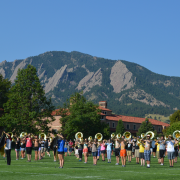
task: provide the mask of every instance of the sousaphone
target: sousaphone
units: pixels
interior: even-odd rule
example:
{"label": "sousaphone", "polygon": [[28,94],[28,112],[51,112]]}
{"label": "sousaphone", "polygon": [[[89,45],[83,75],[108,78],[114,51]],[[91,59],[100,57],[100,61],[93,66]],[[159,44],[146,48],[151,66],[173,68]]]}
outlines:
{"label": "sousaphone", "polygon": [[126,131],[123,135],[127,141],[128,140],[131,138],[131,133],[128,131]]}
{"label": "sousaphone", "polygon": [[77,132],[75,135],[76,140],[81,140],[83,137],[83,133],[81,132]]}
{"label": "sousaphone", "polygon": [[100,133],[97,133],[95,136],[95,137],[98,141],[102,141],[103,137],[104,136]]}
{"label": "sousaphone", "polygon": [[177,130],[173,132],[173,137],[174,139],[178,139],[179,141],[180,135],[180,131],[178,130]]}

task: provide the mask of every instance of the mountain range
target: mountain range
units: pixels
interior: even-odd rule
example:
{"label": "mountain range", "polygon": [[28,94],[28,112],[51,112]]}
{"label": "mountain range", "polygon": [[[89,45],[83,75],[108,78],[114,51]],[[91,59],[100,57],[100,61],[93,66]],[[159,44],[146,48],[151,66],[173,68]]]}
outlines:
{"label": "mountain range", "polygon": [[8,78],[13,83],[16,78],[18,69],[26,68],[29,63],[37,68],[37,74],[44,89],[47,97],[51,97],[52,101],[56,108],[63,105],[64,102],[69,98],[72,93],[82,91],[87,100],[98,104],[99,101],[108,101],[108,108],[117,114],[133,116],[145,117],[146,114],[158,114],[168,116],[178,109],[180,109],[180,77],[173,77],[157,74],[137,64],[122,60],[112,60],[101,58],[78,52],[50,51],[42,54],[11,62],[4,61],[0,63],[0,72],[4,78]]}

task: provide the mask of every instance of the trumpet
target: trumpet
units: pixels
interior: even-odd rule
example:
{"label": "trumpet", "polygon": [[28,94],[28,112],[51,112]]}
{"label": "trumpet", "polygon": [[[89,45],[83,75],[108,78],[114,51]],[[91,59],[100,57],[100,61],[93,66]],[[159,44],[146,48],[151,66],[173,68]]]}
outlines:
{"label": "trumpet", "polygon": [[46,134],[44,133],[40,133],[39,135],[39,139],[43,139],[46,140]]}
{"label": "trumpet", "polygon": [[117,139],[120,139],[121,138],[121,134],[119,132],[116,136]]}
{"label": "trumpet", "polygon": [[90,141],[92,141],[92,136],[89,136],[88,139]]}
{"label": "trumpet", "polygon": [[131,133],[128,131],[127,131],[122,135],[125,136],[125,139],[128,140],[131,138]]}
{"label": "trumpet", "polygon": [[115,138],[116,134],[115,136],[115,133],[112,133],[111,136],[112,139]]}
{"label": "trumpet", "polygon": [[98,141],[102,141],[103,137],[104,136],[100,133],[97,133],[95,136],[96,139],[98,139]]}
{"label": "trumpet", "polygon": [[81,132],[77,132],[75,135],[76,140],[81,140],[82,137],[83,139],[83,133]]}

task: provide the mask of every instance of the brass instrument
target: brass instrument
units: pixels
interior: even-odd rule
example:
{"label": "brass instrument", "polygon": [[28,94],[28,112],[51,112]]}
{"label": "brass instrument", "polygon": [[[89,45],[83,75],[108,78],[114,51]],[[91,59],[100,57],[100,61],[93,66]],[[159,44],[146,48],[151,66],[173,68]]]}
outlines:
{"label": "brass instrument", "polygon": [[147,135],[151,135],[150,136],[151,141],[154,137],[154,133],[152,131],[148,131],[145,135],[146,138]]}
{"label": "brass instrument", "polygon": [[81,132],[77,132],[75,135],[76,140],[81,140],[82,137],[83,139],[83,133]]}
{"label": "brass instrument", "polygon": [[27,136],[27,132],[23,132],[20,134],[20,138],[22,138],[26,136]]}
{"label": "brass instrument", "polygon": [[115,136],[115,133],[112,133],[111,136],[112,139],[115,138],[116,134]]}
{"label": "brass instrument", "polygon": [[117,139],[120,139],[121,138],[121,134],[119,132],[116,136]]}
{"label": "brass instrument", "polygon": [[[11,135],[11,138],[13,138],[13,133],[11,132],[9,132],[7,133]],[[8,138],[7,134],[6,137]]]}
{"label": "brass instrument", "polygon": [[168,135],[165,135],[165,140],[168,140]]}
{"label": "brass instrument", "polygon": [[53,140],[52,136],[51,138],[50,136],[50,142],[54,141]]}
{"label": "brass instrument", "polygon": [[46,134],[44,133],[40,133],[39,135],[39,139],[43,139],[46,140]]}
{"label": "brass instrument", "polygon": [[178,130],[177,130],[173,132],[173,137],[174,139],[178,139],[179,141],[180,135],[180,131]]}
{"label": "brass instrument", "polygon": [[102,141],[103,137],[104,136],[100,133],[97,133],[95,136],[96,139],[98,139],[98,141]]}
{"label": "brass instrument", "polygon": [[88,139],[90,141],[92,141],[92,136],[89,136]]}
{"label": "brass instrument", "polygon": [[125,139],[128,140],[131,138],[131,133],[128,131],[127,131],[122,135],[125,136]]}
{"label": "brass instrument", "polygon": [[144,138],[145,137],[145,133],[141,133],[141,138]]}

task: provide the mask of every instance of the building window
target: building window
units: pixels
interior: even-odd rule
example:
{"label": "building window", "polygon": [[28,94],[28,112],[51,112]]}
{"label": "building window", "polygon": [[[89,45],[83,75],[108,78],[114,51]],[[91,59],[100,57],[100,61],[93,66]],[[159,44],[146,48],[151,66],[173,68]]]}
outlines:
{"label": "building window", "polygon": [[104,120],[104,116],[101,116],[101,120]]}
{"label": "building window", "polygon": [[133,129],[136,130],[136,125],[135,126],[134,124]]}
{"label": "building window", "polygon": [[127,124],[127,129],[129,129],[129,124]]}
{"label": "building window", "polygon": [[115,123],[113,121],[112,125],[113,129],[115,127]]}
{"label": "building window", "polygon": [[159,132],[161,132],[161,127],[159,127]]}
{"label": "building window", "polygon": [[110,128],[110,123],[108,121],[107,123],[109,126]]}
{"label": "building window", "polygon": [[106,115],[108,113],[106,111],[102,111],[102,113]]}

